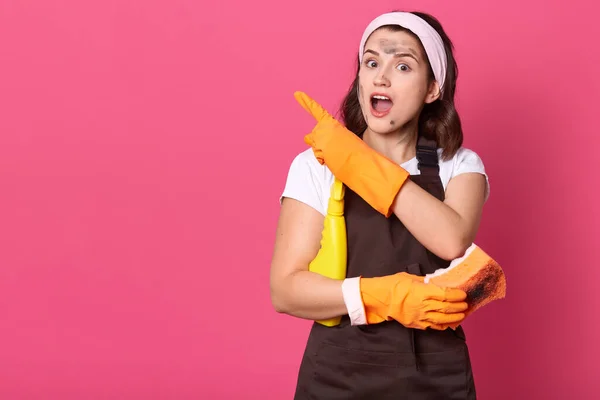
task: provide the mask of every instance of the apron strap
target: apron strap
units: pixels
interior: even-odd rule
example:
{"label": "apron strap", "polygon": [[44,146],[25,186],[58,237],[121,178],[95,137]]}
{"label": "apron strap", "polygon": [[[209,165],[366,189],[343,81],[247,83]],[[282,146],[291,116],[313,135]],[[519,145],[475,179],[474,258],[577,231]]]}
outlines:
{"label": "apron strap", "polygon": [[424,136],[419,136],[417,144],[416,155],[418,162],[418,167],[422,175],[433,176],[439,176],[439,162],[437,150],[437,144],[435,140],[425,138]]}

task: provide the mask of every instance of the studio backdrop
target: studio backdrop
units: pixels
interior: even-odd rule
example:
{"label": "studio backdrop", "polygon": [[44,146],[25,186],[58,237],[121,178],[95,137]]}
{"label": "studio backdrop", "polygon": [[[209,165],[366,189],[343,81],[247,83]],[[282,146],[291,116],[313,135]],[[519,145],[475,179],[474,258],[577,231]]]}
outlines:
{"label": "studio backdrop", "polygon": [[594,399],[598,392],[599,283],[598,138],[598,30],[592,2],[500,1],[238,1],[226,0],[82,1],[0,0],[0,399],[291,399],[310,322],[275,313],[270,301],[269,270],[281,195],[291,160],[306,147],[302,139],[315,123],[292,97],[295,90],[303,90],[335,114],[352,79],[361,31],[375,15],[395,9],[427,11],[440,19],[454,43],[459,67],[457,103],[465,133],[464,145],[480,154],[490,178],[491,191],[476,242],[505,267],[508,297],[476,312],[465,323],[479,398],[486,400],[523,399]]}

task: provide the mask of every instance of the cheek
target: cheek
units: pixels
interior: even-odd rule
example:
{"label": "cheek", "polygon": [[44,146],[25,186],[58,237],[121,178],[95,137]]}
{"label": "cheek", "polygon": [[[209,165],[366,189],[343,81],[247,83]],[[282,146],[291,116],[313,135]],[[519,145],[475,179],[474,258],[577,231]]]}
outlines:
{"label": "cheek", "polygon": [[419,77],[417,84],[418,84],[418,92],[420,97],[424,98],[428,95],[430,87],[430,84],[429,79],[427,75],[424,75]]}
{"label": "cheek", "polygon": [[366,100],[364,86],[359,79],[358,99],[362,114],[364,119],[367,124],[369,123],[368,114],[367,110],[369,109],[365,105]]}
{"label": "cheek", "polygon": [[361,88],[364,87],[365,83],[365,74],[361,72],[358,76],[358,83]]}
{"label": "cheek", "polygon": [[428,89],[427,82],[416,76],[410,77],[406,76],[404,77],[398,77],[398,79],[392,82],[393,87],[395,87],[396,98],[407,104],[409,103],[422,102],[428,94]]}
{"label": "cheek", "polygon": [[367,87],[370,85],[372,85],[377,76],[377,72],[375,69],[361,68],[359,71],[358,76],[359,84],[360,84]]}
{"label": "cheek", "polygon": [[358,83],[358,94],[357,92],[359,103],[364,110],[364,108],[365,96],[366,96],[365,87],[365,81],[364,76],[366,75],[361,72],[360,74],[359,72]]}
{"label": "cheek", "polygon": [[366,109],[365,104],[366,100],[364,86],[361,84],[359,84],[359,87],[358,98],[360,106],[364,114]]}

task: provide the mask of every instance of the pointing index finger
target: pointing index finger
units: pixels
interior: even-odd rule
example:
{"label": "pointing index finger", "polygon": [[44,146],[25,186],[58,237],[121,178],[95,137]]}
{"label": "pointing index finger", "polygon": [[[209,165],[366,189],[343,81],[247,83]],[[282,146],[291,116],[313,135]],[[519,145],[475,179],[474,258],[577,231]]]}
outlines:
{"label": "pointing index finger", "polygon": [[318,122],[326,118],[330,117],[329,113],[318,103],[310,97],[305,93],[300,91],[294,92],[294,96],[300,105],[318,121]]}

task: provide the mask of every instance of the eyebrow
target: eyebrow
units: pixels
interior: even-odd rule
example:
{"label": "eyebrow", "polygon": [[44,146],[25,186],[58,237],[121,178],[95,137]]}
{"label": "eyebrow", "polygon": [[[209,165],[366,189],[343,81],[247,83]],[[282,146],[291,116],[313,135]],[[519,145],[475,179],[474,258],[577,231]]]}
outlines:
{"label": "eyebrow", "polygon": [[[412,58],[417,62],[419,62],[418,58],[415,53],[413,49],[409,49],[408,48],[409,52],[398,52],[394,54],[394,57],[397,58],[408,57]],[[381,55],[376,51],[369,49],[368,49],[363,53],[371,53],[377,56]]]}

